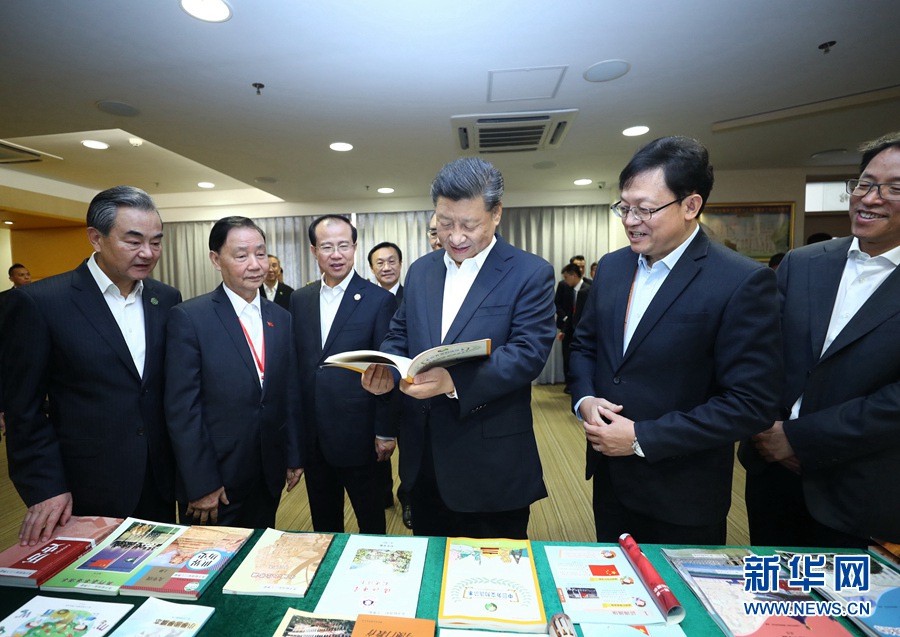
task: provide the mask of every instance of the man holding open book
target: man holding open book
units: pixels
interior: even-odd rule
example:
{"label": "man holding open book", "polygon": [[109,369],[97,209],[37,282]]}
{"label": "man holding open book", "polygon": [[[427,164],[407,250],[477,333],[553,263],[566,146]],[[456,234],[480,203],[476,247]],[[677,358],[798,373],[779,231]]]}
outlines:
{"label": "man holding open book", "polygon": [[[555,337],[554,274],[551,264],[510,245],[494,233],[501,219],[502,175],[491,164],[476,158],[462,158],[444,166],[432,184],[438,234],[443,249],[421,257],[409,268],[404,302],[392,320],[390,330],[380,349],[409,358],[438,345],[491,338],[491,356],[461,362],[448,368],[435,367],[415,375],[412,382],[397,379],[405,396],[401,426],[403,449],[400,459],[401,481],[410,485],[416,535],[526,538],[530,503],[547,496],[533,430],[531,407],[531,381],[541,373]],[[396,383],[388,367],[372,364],[363,376],[363,386],[375,395],[391,391]]]}

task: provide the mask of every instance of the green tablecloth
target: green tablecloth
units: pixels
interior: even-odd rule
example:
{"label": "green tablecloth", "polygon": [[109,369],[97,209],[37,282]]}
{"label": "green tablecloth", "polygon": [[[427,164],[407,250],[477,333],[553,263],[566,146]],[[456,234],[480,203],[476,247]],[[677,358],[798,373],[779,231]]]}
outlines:
{"label": "green tablecloth", "polygon": [[[260,537],[262,531],[256,531],[240,552],[196,603],[215,607],[216,611],[199,634],[203,637],[239,635],[243,637],[271,637],[288,608],[313,612],[349,536],[345,534],[337,534],[305,598],[293,598],[227,595],[222,593],[222,587],[237,566]],[[719,636],[723,634],[693,594],[660,553],[661,545],[641,545],[642,549],[683,606],[687,614],[680,626],[688,637]],[[446,542],[445,538],[429,538],[429,542],[417,611],[417,617],[437,619],[444,556]],[[0,618],[6,617],[36,594],[50,596],[134,603],[138,607],[143,601],[142,597],[62,594],[24,589],[0,587]],[[568,543],[532,541],[532,546],[547,617],[562,610],[543,547],[547,545],[559,545]]]}

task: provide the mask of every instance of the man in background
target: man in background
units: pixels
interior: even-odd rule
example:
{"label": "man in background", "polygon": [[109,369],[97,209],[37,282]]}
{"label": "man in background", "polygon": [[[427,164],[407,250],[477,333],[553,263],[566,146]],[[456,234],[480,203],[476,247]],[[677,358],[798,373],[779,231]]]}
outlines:
{"label": "man in background", "polygon": [[[163,522],[175,521],[174,462],[163,416],[163,365],[167,311],[181,300],[178,290],[148,278],[160,256],[163,226],[155,205],[146,192],[124,185],[101,192],[89,203],[86,233],[95,253],[74,270],[17,289],[11,293],[4,342],[2,377],[18,379],[5,388],[9,474],[28,509],[18,537],[23,545],[49,540],[56,523],[64,524],[71,515],[132,516]],[[44,398],[49,398],[49,416],[44,414]]]}
{"label": "man in background", "polygon": [[697,222],[713,186],[713,173],[705,146],[684,136],[657,139],[639,150],[619,175],[620,200],[611,207],[621,219],[631,246],[605,255],[599,262],[594,286],[574,336],[570,362],[573,408],[583,422],[587,440],[586,478],[593,478],[593,507],[598,542],[614,542],[625,531],[646,542],[669,544],[725,544],[733,469],[734,442],[764,429],[776,408],[781,379],[780,336],[774,273],[767,267],[709,240]]}
{"label": "man in background", "polygon": [[277,256],[269,254],[268,257],[268,268],[263,283],[259,289],[263,297],[275,303],[285,309],[289,309],[290,296],[294,289],[282,282],[283,271]]}
{"label": "man in background", "polygon": [[[409,399],[403,401],[401,479],[410,489],[416,535],[526,538],[530,503],[547,496],[534,434],[531,407],[531,385],[546,363],[555,336],[552,266],[544,260],[512,246],[495,234],[502,215],[503,176],[493,165],[478,158],[462,158],[444,166],[433,181],[431,192],[436,211],[437,231],[444,250],[430,253],[417,260],[407,272],[405,300],[392,320],[390,331],[380,350],[411,357],[437,345],[491,338],[492,351],[489,357],[431,369],[417,375],[412,383],[399,381],[400,389]],[[393,390],[396,381],[386,366],[370,366],[363,378],[363,386],[377,395]]]}
{"label": "man in background", "polygon": [[900,247],[900,132],[893,132],[863,146],[859,178],[847,181],[851,237],[821,241],[786,253],[776,273],[781,294],[786,379],[781,396],[781,414],[771,427],[740,448],[740,457],[747,470],[746,494],[750,535],[752,544],[867,548],[873,538],[900,543],[900,503],[895,486],[900,480]]}
{"label": "man in background", "polygon": [[437,231],[436,220],[436,212],[430,219],[428,232],[429,244],[432,250],[435,251],[442,248],[440,239]]}
{"label": "man in background", "polygon": [[310,248],[322,273],[322,279],[293,292],[291,306],[300,371],[299,387],[306,416],[304,423],[305,475],[313,526],[319,532],[344,532],[344,490],[349,496],[361,533],[384,534],[386,529],[382,494],[377,477],[377,463],[388,459],[395,449],[395,434],[389,397],[375,397],[363,391],[358,377],[349,370],[323,365],[329,355],[357,349],[378,350],[396,307],[396,299],[392,294],[359,276],[353,269],[358,231],[345,216],[325,215],[314,220],[309,227]]}
{"label": "man in background", "polygon": [[165,401],[167,422],[178,466],[178,488],[183,522],[258,528],[273,527],[283,485],[290,491],[301,478],[300,409],[296,401],[296,365],[290,313],[261,296],[260,283],[271,269],[263,231],[249,218],[233,216],[217,220],[209,235],[209,258],[224,280],[213,292],[186,301],[171,310],[168,325]]}
{"label": "man in background", "polygon": [[570,348],[576,325],[584,309],[591,284],[582,278],[582,269],[573,261],[562,268],[563,281],[565,288],[557,291],[556,312],[557,320],[558,338],[561,342],[565,379],[565,393],[571,393],[569,373]]}

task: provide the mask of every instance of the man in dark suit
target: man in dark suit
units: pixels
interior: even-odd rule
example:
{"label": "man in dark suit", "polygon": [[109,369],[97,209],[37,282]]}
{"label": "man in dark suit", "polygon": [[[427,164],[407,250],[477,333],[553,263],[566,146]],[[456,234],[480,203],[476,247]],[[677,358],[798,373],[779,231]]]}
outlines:
{"label": "man in dark suit", "polygon": [[754,437],[755,445],[743,444],[740,456],[747,469],[746,496],[752,543],[865,548],[874,538],[900,543],[900,501],[896,489],[900,472],[900,267],[900,133],[894,132],[864,146],[859,178],[847,183],[852,236],[813,244],[787,253],[776,272],[781,296],[786,380],[781,397],[781,415],[770,429]]}
{"label": "man in dark suit", "polygon": [[[134,516],[160,521],[174,521],[174,463],[163,417],[163,361],[167,312],[182,299],[177,290],[148,278],[159,258],[163,231],[160,217],[151,198],[139,189],[122,186],[103,191],[92,200],[87,213],[87,235],[95,253],[75,270],[33,283],[11,292],[4,339],[3,378],[10,379],[5,390],[10,475],[28,510],[18,537],[24,545],[48,539],[56,522],[65,523],[71,515]],[[44,415],[44,399],[49,397],[49,416]]]}
{"label": "man in dark suit", "polygon": [[296,361],[292,343],[291,315],[259,294],[259,285],[269,267],[264,232],[248,217],[227,217],[215,222],[209,237],[210,260],[223,277],[223,284],[213,291],[172,308],[169,318],[166,357],[166,418],[178,467],[178,489],[183,521],[256,528],[273,527],[283,484],[289,492],[301,478],[299,409],[296,402]]}
{"label": "man in dark suit", "polygon": [[344,532],[344,489],[350,499],[361,533],[384,534],[386,530],[382,495],[376,477],[376,462],[388,459],[395,448],[395,433],[391,416],[391,402],[388,397],[376,398],[363,391],[358,377],[348,370],[324,365],[324,359],[331,355],[351,350],[378,348],[397,306],[393,295],[359,276],[353,269],[357,231],[346,217],[328,214],[313,221],[309,228],[311,249],[323,274],[322,279],[295,291],[290,300],[300,369],[300,387],[305,413],[306,482],[313,525],[315,531]]}
{"label": "man in dark suit", "polygon": [[275,303],[285,309],[289,309],[290,305],[290,296],[294,289],[280,281],[283,271],[277,256],[269,254],[268,257],[268,268],[263,283],[259,289],[261,296]]}
{"label": "man in dark suit", "polygon": [[[531,407],[531,384],[546,363],[555,336],[553,270],[547,261],[509,245],[495,233],[502,214],[503,177],[494,166],[478,158],[462,158],[444,166],[431,185],[439,236],[444,249],[424,256],[411,265],[406,281],[407,296],[391,323],[391,330],[381,347],[383,351],[411,357],[439,344],[491,338],[493,351],[488,358],[460,363],[448,368],[436,367],[417,375],[412,383],[398,382],[405,397],[401,424],[401,480],[410,487],[415,535],[526,538],[530,503],[547,496],[534,434]],[[396,382],[388,367],[370,366],[363,378],[364,386],[377,395],[393,389]]]}
{"label": "man in dark suit", "polygon": [[562,290],[558,287],[555,297],[557,330],[559,330],[558,339],[561,341],[565,380],[565,392],[570,394],[569,364],[570,348],[576,324],[584,308],[591,284],[583,278],[582,270],[575,261],[574,256],[572,261],[563,268],[562,272],[563,280],[561,284]]}
{"label": "man in dark suit", "polygon": [[572,345],[571,362],[573,408],[583,421],[587,439],[586,478],[593,478],[593,505],[598,542],[613,542],[625,531],[650,543],[725,544],[733,467],[734,442],[766,428],[769,416],[776,412],[781,379],[779,326],[774,272],[708,239],[697,222],[711,189],[714,177],[706,149],[696,140],[680,137],[657,139],[639,150],[619,176],[621,199],[611,209],[621,218],[631,246],[608,254],[599,261],[595,280]]}

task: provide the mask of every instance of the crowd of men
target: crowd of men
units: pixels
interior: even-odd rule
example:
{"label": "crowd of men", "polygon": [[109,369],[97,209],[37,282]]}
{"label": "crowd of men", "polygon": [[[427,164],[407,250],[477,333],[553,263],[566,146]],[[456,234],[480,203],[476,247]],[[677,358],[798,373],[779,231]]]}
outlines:
{"label": "crowd of men", "polygon": [[[585,274],[585,257],[576,254],[564,268],[557,288],[551,264],[506,242],[497,232],[503,212],[503,177],[491,163],[472,157],[444,165],[432,183],[433,214],[427,234],[433,251],[410,264],[402,283],[403,251],[391,241],[377,244],[367,255],[375,284],[353,270],[358,231],[344,215],[319,216],[307,230],[321,278],[294,291],[284,283],[280,260],[268,252],[265,233],[249,217],[220,218],[209,234],[209,258],[223,282],[211,293],[183,302],[178,290],[149,278],[163,247],[163,225],[149,195],[123,185],[97,194],[86,213],[92,256],[74,270],[33,283],[20,263],[9,270],[16,289],[0,297],[3,328],[1,373],[11,479],[28,508],[18,537],[24,545],[44,540],[72,515],[97,515],[257,527],[273,526],[281,494],[304,476],[314,530],[343,532],[345,491],[363,533],[385,533],[384,507],[392,505],[390,458],[399,444],[403,521],[418,535],[526,538],[531,504],[547,496],[531,413],[531,384],[544,367],[556,337],[562,341],[567,390],[586,437],[586,478],[591,479],[597,541],[613,542],[626,531],[651,544],[725,544],[736,442],[747,473],[747,503],[752,544],[864,548],[872,538],[900,542],[900,506],[885,484],[900,476],[900,273],[900,132],[864,145],[859,178],[849,181],[851,235],[787,252],[776,271],[709,239],[699,222],[715,177],[705,146],[687,137],[663,137],[639,149],[619,175],[620,200],[612,205],[630,245],[605,255]],[[493,343],[490,356],[423,371],[410,381],[386,365],[370,365],[361,377],[323,363],[330,354],[366,348],[411,357],[439,345],[487,338]]]}

